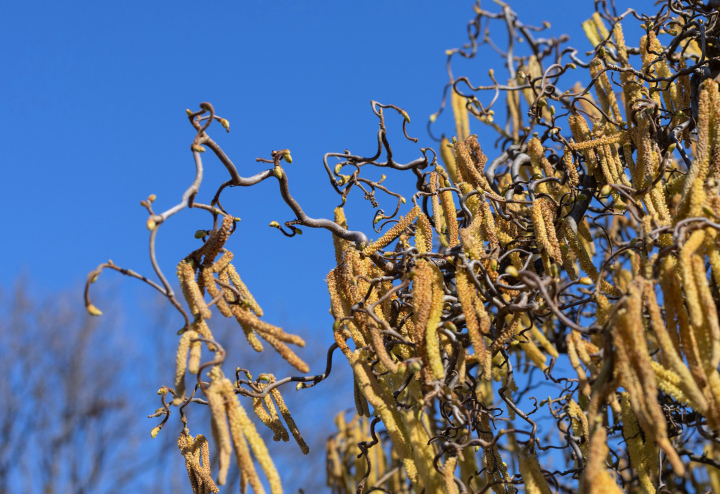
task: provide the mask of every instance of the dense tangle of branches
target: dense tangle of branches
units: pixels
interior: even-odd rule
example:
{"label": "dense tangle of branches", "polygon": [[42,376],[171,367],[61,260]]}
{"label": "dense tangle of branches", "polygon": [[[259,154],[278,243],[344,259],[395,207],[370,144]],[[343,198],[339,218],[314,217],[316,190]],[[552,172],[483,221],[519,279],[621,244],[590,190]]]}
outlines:
{"label": "dense tangle of branches", "polygon": [[[184,425],[179,441],[194,492],[216,492],[226,477],[233,449],[241,472],[241,491],[264,492],[254,462],[261,466],[272,492],[281,492],[280,477],[242,403],[247,402],[278,440],[289,440],[288,428],[305,454],[308,450],[280,394],[281,385],[296,381],[298,389],[318,384],[331,372],[333,351],[340,349],[353,369],[356,416],[338,415],[336,432],[327,443],[327,482],[334,492],[515,492],[520,485],[528,492],[697,492],[720,489],[720,322],[720,238],[720,55],[717,1],[673,0],[660,2],[654,16],[629,10],[619,15],[613,1],[595,0],[595,13],[582,25],[594,49],[583,55],[566,45],[567,37],[538,37],[551,26],[528,26],[504,3],[493,13],[476,4],[467,45],[448,51],[448,82],[440,111],[430,117],[429,130],[449,101],[456,127],[453,138],[441,138],[438,151],[422,147],[417,159],[396,162],[385,119],[398,112],[406,140],[409,115],[398,106],[371,103],[379,124],[376,153],[366,157],[345,152],[325,154],[324,162],[332,188],[342,197],[332,220],[309,217],[291,194],[283,163],[292,161],[289,150],[274,151],[269,159],[257,159],[273,166],[255,176],[244,178],[208,132],[213,122],[229,127],[208,102],[187,114],[196,134],[191,146],[197,176],[177,206],[156,214],[152,196],[146,202],[152,261],[160,284],[108,262],[90,274],[89,283],[106,267],[146,281],[167,297],[183,316],[174,387],[161,387],[160,429],[177,405]],[[323,375],[282,378],[236,369],[232,382],[224,375],[225,353],[207,323],[213,311],[237,320],[255,351],[268,344],[304,375],[310,370],[288,345],[304,346],[302,339],[260,319],[263,313],[238,274],[244,264],[227,249],[236,221],[220,202],[225,189],[251,186],[274,179],[295,219],[270,225],[291,238],[305,227],[332,231],[337,265],[327,276],[335,340]],[[204,244],[181,261],[176,270],[189,311],[183,307],[154,257],[154,241],[163,223],[182,209],[195,207],[212,214],[214,228],[196,232]],[[480,45],[488,45],[500,55],[505,66],[488,74],[492,84],[479,85],[450,71],[454,57],[474,58]],[[182,409],[192,403],[210,406],[219,474],[210,472],[208,439],[191,436]],[[384,232],[374,241],[346,221],[343,205],[355,188],[378,210],[372,224]],[[216,155],[231,175],[207,205],[196,201],[206,149]],[[367,173],[375,167],[411,171],[417,189],[410,202]],[[470,119],[499,137],[488,158],[470,129]],[[626,42],[622,27],[641,25],[642,38]],[[392,215],[379,208],[388,196],[396,205]],[[100,312],[85,298],[91,314]],[[186,373],[197,379],[188,388]]]}

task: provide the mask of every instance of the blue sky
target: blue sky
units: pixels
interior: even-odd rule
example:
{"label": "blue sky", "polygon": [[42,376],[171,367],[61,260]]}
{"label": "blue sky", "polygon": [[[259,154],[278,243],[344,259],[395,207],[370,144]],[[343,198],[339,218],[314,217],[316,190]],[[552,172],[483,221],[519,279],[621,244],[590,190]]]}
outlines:
{"label": "blue sky", "polygon": [[[3,191],[0,203],[5,219],[6,241],[1,244],[0,286],[10,287],[19,275],[26,275],[37,294],[76,289],[81,304],[81,286],[88,271],[109,258],[120,265],[148,275],[152,273],[147,254],[147,214],[138,202],[155,193],[157,211],[175,205],[193,178],[194,169],[189,146],[194,135],[184,111],[208,100],[232,125],[228,135],[218,126],[212,134],[245,176],[264,169],[254,158],[269,157],[271,150],[289,148],[295,161],[286,167],[293,194],[311,217],[331,217],[337,201],[322,167],[322,154],[347,150],[362,154],[374,152],[377,121],[370,111],[370,99],[403,107],[411,116],[410,135],[420,138],[418,145],[403,144],[399,118],[389,118],[390,138],[400,162],[418,158],[420,147],[435,146],[425,131],[426,118],[439,107],[443,85],[447,82],[444,51],[464,43],[466,23],[473,15],[471,2],[409,1],[324,2],[312,1],[236,2],[155,2],[5,2],[0,5],[3,117],[0,128],[3,138]],[[266,319],[312,339],[311,343],[327,348],[332,340],[324,276],[334,263],[330,233],[305,229],[304,236],[287,239],[266,225],[293,219],[290,209],[282,203],[274,179],[249,189],[231,189],[224,194],[224,206],[242,220],[228,247],[235,252],[240,274],[266,312]],[[579,26],[592,12],[593,1],[514,1],[511,5],[527,23],[552,22],[552,35],[568,32],[581,53],[590,48]],[[158,256],[167,275],[172,277],[176,263],[199,245],[192,233],[210,227],[206,213],[186,210],[163,226],[158,238]],[[131,325],[142,321],[143,300],[154,297],[150,289],[108,271],[94,288],[116,290],[122,300],[122,310],[109,310],[107,317],[122,317]],[[487,69],[501,66],[498,58],[488,51],[474,60],[454,65],[455,75],[468,75],[476,84],[488,82]],[[197,200],[208,204],[217,186],[227,179],[225,169],[208,156],[205,161],[205,179]],[[350,226],[370,232],[372,208],[355,193],[351,197]],[[493,136],[477,122],[470,125],[492,159]],[[454,127],[446,113],[435,129],[452,135]],[[388,173],[396,190],[408,190],[413,184]],[[639,11],[653,2],[633,2]],[[492,2],[483,2],[486,9],[498,10]],[[392,201],[380,205],[392,211]]]}

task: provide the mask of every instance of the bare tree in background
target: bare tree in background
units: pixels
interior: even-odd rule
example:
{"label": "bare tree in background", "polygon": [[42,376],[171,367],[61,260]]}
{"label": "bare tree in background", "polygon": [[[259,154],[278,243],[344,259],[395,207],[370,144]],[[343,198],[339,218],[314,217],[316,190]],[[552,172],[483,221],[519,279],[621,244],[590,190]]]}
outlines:
{"label": "bare tree in background", "polygon": [[98,322],[80,311],[70,293],[39,300],[33,297],[24,283],[18,283],[12,294],[4,297],[0,312],[0,331],[3,343],[0,347],[0,397],[0,492],[42,492],[48,494],[58,493],[121,492],[128,482],[136,479],[135,470],[139,468],[127,426],[138,419],[130,405],[130,389],[123,381],[129,362],[117,358],[117,349],[124,346],[117,331],[109,331],[109,327],[100,335]]}

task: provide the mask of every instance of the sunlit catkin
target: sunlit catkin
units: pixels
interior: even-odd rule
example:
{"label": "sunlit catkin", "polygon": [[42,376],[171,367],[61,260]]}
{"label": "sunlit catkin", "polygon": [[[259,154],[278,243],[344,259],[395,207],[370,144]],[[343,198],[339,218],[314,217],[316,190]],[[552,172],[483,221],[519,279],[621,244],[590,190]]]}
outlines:
{"label": "sunlit catkin", "polygon": [[287,425],[301,450],[303,454],[307,455],[309,453],[309,449],[301,435],[298,428],[287,407],[282,397],[278,388],[273,388],[271,391],[272,396],[276,403]]}
{"label": "sunlit catkin", "polygon": [[470,135],[469,124],[469,114],[466,106],[467,102],[467,99],[460,96],[451,86],[450,90],[451,96],[451,104],[453,111],[456,129],[456,136],[459,141],[463,141]]}
{"label": "sunlit catkin", "polygon": [[204,319],[210,319],[211,313],[206,303],[195,278],[195,270],[185,259],[178,264],[177,271],[178,276],[183,293],[192,313],[198,314]]}
{"label": "sunlit catkin", "polygon": [[362,252],[367,256],[385,247],[398,237],[414,220],[421,211],[419,207],[414,207],[410,212],[384,234],[381,238],[367,246]]}

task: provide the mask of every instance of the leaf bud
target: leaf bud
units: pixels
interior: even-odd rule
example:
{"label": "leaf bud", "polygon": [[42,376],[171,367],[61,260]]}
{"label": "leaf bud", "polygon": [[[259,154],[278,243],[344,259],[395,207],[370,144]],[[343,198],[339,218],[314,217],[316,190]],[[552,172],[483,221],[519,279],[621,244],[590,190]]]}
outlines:
{"label": "leaf bud", "polygon": [[273,172],[276,177],[276,178],[281,179],[283,178],[283,169],[279,166],[275,166]]}
{"label": "leaf bud", "polygon": [[157,435],[161,429],[161,426],[158,426],[151,430],[151,436],[153,439],[156,438]]}
{"label": "leaf bud", "polygon": [[505,268],[505,273],[511,276],[516,277],[519,275],[518,271],[516,267],[512,265],[510,265]]}
{"label": "leaf bud", "polygon": [[196,239],[200,239],[208,235],[209,233],[208,231],[204,230],[197,230],[194,235],[194,236]]}
{"label": "leaf bud", "polygon": [[198,153],[202,153],[205,152],[205,148],[203,146],[196,144],[192,144],[191,149],[193,151]]}
{"label": "leaf bud", "polygon": [[583,285],[592,285],[594,284],[591,278],[587,277],[583,277],[579,278],[578,282]]}
{"label": "leaf bud", "polygon": [[271,221],[269,224],[270,227],[279,228],[281,227],[277,221]]}

